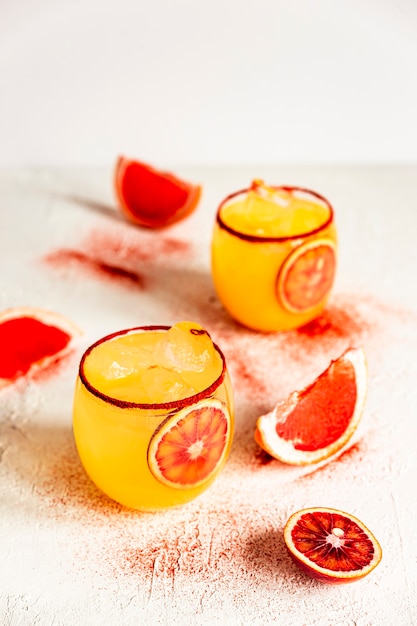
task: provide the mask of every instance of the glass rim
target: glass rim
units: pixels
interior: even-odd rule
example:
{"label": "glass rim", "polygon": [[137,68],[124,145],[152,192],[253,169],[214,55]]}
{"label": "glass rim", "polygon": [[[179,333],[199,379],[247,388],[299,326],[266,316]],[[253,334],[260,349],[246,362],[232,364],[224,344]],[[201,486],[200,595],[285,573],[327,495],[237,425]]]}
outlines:
{"label": "glass rim", "polygon": [[157,331],[168,331],[173,325],[145,325],[116,331],[105,336],[97,340],[86,349],[81,358],[80,362],[78,375],[81,382],[88,392],[108,404],[124,409],[166,410],[178,410],[194,404],[206,398],[210,397],[215,390],[223,383],[226,373],[226,360],[222,351],[216,343],[212,342],[222,361],[222,369],[219,375],[208,387],[197,393],[178,400],[161,403],[141,403],[119,399],[108,395],[102,392],[93,385],[88,379],[84,370],[85,361],[94,349],[101,344],[111,340],[117,337],[133,333],[136,331],[146,332]]}
{"label": "glass rim", "polygon": [[274,237],[270,236],[254,235],[242,232],[228,225],[221,216],[221,213],[226,204],[231,200],[242,194],[246,194],[252,190],[251,187],[239,190],[230,194],[224,198],[217,209],[216,220],[219,227],[225,230],[230,234],[244,240],[256,243],[277,243],[306,238],[321,232],[333,222],[334,216],[334,209],[330,202],[322,195],[308,188],[295,186],[280,185],[276,186],[273,185],[269,187],[277,191],[281,190],[289,192],[297,191],[314,197],[322,202],[328,210],[329,214],[326,220],[316,228],[296,234],[292,235]]}

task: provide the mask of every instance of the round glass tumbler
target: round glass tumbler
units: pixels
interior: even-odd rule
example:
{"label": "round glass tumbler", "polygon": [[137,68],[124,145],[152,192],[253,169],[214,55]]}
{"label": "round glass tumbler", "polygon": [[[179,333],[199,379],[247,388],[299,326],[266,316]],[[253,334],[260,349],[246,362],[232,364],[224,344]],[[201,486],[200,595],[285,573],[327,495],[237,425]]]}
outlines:
{"label": "round glass tumbler", "polygon": [[205,330],[196,323],[181,322],[173,326],[149,326],[124,330],[105,337],[91,346],[82,356],[74,397],[73,430],[80,459],[89,477],[108,496],[125,506],[143,511],[163,509],[184,503],[194,498],[209,487],[224,466],[231,448],[233,433],[233,394],[224,356]]}
{"label": "round glass tumbler", "polygon": [[302,326],[318,316],[326,305],[334,280],[337,255],[337,239],[332,206],[324,197],[313,191],[295,187],[268,187],[261,181],[254,181],[250,188],[232,194],[225,198],[218,208],[212,241],[212,276],[218,296],[226,309],[235,320],[252,329],[265,332],[282,331]]}

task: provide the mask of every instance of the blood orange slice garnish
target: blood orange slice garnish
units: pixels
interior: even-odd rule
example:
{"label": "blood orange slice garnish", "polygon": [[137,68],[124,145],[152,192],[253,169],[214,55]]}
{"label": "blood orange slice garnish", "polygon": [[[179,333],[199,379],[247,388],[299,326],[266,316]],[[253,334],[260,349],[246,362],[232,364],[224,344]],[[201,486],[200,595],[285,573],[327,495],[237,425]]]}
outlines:
{"label": "blood orange slice garnish", "polygon": [[194,488],[210,480],[217,472],[224,462],[230,439],[230,417],[226,406],[218,400],[212,398],[181,410],[173,416],[168,418],[154,434],[148,449],[148,464],[153,475],[162,483],[170,487],[179,489]]}
{"label": "blood orange slice garnish", "polygon": [[288,399],[278,405],[270,412],[258,418],[256,426],[255,439],[260,446],[273,457],[283,462],[295,465],[306,465],[329,459],[341,450],[353,435],[361,418],[366,395],[367,383],[367,372],[364,351],[359,348],[351,348],[345,352],[336,360],[311,384],[301,391],[293,392]]}
{"label": "blood orange slice garnish", "polygon": [[116,164],[114,178],[115,192],[121,209],[128,219],[141,226],[149,228],[161,228],[174,223],[188,216],[196,207],[199,201],[201,193],[201,186],[192,184],[183,180],[168,172],[163,172],[156,169],[147,164],[123,157],[119,157]]}
{"label": "blood orange slice garnish", "polygon": [[19,378],[29,374],[36,369],[39,370],[60,359],[68,352],[73,338],[81,334],[80,330],[67,318],[57,313],[34,307],[16,307],[3,311],[0,315],[0,344],[1,348],[0,365],[0,388],[12,383]]}
{"label": "blood orange slice garnish", "polygon": [[293,251],[285,261],[280,270],[277,281],[277,296],[284,307],[289,311],[299,313],[313,308],[321,303],[329,294],[334,280],[336,264],[336,247],[332,240],[324,239],[319,239],[300,246]]}
{"label": "blood orange slice garnish", "polygon": [[284,540],[291,556],[298,566],[312,577],[331,584],[353,582],[369,574],[379,563],[382,557],[382,551],[380,545],[374,536],[360,520],[350,514],[330,508],[319,507],[305,509],[294,513],[289,519],[284,529]]}

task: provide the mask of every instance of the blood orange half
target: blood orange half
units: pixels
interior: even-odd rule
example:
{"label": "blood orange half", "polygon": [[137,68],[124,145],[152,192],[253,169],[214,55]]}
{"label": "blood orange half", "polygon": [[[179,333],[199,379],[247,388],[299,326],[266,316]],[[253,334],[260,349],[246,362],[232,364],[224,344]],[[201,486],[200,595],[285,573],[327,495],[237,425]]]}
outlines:
{"label": "blood orange half", "polygon": [[355,432],[361,417],[366,396],[367,374],[365,356],[362,349],[351,348],[345,352],[336,360],[311,384],[301,391],[293,392],[286,401],[280,403],[270,412],[258,418],[256,426],[255,439],[260,446],[274,458],[293,465],[306,465],[328,459],[340,451]]}
{"label": "blood orange half", "polygon": [[320,304],[329,294],[334,280],[336,264],[336,248],[334,242],[329,239],[319,239],[297,247],[286,259],[279,272],[277,282],[277,295],[279,300],[288,311],[299,313],[311,309]]}
{"label": "blood orange half", "polygon": [[201,186],[192,184],[182,180],[170,173],[159,171],[147,164],[123,157],[119,157],[115,166],[114,183],[116,195],[121,209],[128,219],[141,226],[149,228],[161,228],[174,223],[188,216],[196,207],[199,201],[201,193]]}
{"label": "blood orange half", "polygon": [[71,346],[72,339],[82,334],[80,329],[67,318],[57,313],[34,307],[16,307],[3,311],[0,315],[0,344],[1,348],[0,363],[0,388],[12,383],[16,380],[37,370],[45,368],[52,362],[59,360],[68,352]]}
{"label": "blood orange half", "polygon": [[230,417],[226,406],[217,399],[207,399],[195,405],[181,410],[173,416],[168,418],[154,434],[151,440],[148,451],[148,463],[151,471],[158,480],[167,486],[179,489],[194,488],[208,481],[215,475],[222,465],[227,451],[230,438]]}
{"label": "blood orange half", "polygon": [[330,508],[319,507],[305,509],[294,513],[289,519],[284,529],[284,540],[291,556],[298,566],[309,575],[324,582],[332,584],[352,582],[362,578],[371,572],[379,563],[382,557],[382,551],[380,545],[374,536],[360,520],[350,514]]}

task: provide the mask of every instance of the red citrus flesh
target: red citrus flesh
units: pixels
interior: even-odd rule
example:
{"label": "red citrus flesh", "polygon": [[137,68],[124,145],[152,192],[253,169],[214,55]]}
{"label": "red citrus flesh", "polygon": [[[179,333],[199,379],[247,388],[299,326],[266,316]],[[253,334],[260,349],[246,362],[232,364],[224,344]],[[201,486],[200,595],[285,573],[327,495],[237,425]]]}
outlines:
{"label": "red citrus flesh", "polygon": [[336,262],[335,244],[331,241],[322,239],[310,242],[295,249],[285,261],[279,273],[277,283],[277,295],[283,306],[291,312],[303,312],[313,308],[318,305],[328,296],[334,281]]}
{"label": "red citrus flesh", "polygon": [[29,374],[32,370],[42,368],[63,356],[69,349],[72,339],[82,332],[66,318],[56,313],[33,307],[16,307],[0,313],[0,342],[1,348],[0,371],[0,388],[9,384],[20,378]]}
{"label": "red citrus flesh", "polygon": [[171,173],[159,171],[147,164],[120,156],[116,164],[114,179],[115,190],[120,208],[129,220],[141,226],[149,228],[162,228],[185,218],[195,209],[199,201],[201,193],[201,186],[192,184],[180,179]]}
{"label": "red citrus flesh", "polygon": [[335,509],[319,507],[301,510],[291,516],[284,529],[284,540],[291,556],[298,566],[309,575],[323,582],[334,584],[352,582],[362,578],[371,572],[379,563],[382,557],[382,550],[377,540],[361,521],[352,515]]}
{"label": "red citrus flesh", "polygon": [[362,413],[366,395],[367,379],[365,356],[362,349],[350,348],[336,360],[311,384],[303,390],[292,393],[287,400],[279,404],[270,412],[258,418],[256,426],[255,439],[260,446],[273,457],[283,462],[295,465],[307,465],[328,459],[340,451],[350,439],[358,426]]}
{"label": "red citrus flesh", "polygon": [[221,402],[215,399],[207,399],[194,406],[189,407],[168,418],[154,434],[148,449],[148,463],[151,471],[156,478],[165,485],[179,489],[192,488],[207,482],[214,476],[224,461],[230,437],[230,418],[226,406]]}

